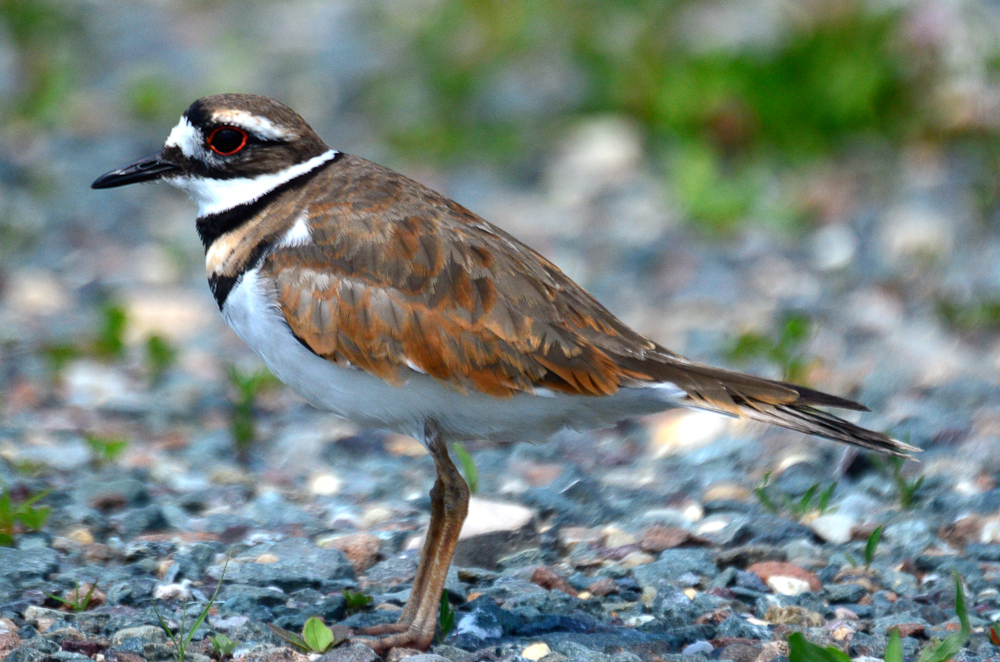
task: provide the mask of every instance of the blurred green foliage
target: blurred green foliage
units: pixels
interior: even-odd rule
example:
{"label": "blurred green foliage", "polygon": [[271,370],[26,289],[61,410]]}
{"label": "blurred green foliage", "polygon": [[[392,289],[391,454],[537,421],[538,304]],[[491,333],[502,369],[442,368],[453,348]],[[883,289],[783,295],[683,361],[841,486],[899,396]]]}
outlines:
{"label": "blurred green foliage", "polygon": [[49,494],[51,490],[36,494],[21,490],[19,494],[3,485],[0,490],[0,546],[13,546],[15,542],[15,536],[26,531],[40,531],[51,513],[51,507],[45,506],[35,508],[34,504]]}
{"label": "blurred green foliage", "polygon": [[184,98],[183,94],[171,84],[166,76],[151,74],[137,78],[130,84],[126,94],[127,104],[131,115],[137,119],[148,122],[165,122],[176,119],[179,114],[179,109],[184,108],[190,100]]}
{"label": "blurred green foliage", "polygon": [[[622,114],[641,124],[650,147],[667,165],[677,197],[694,221],[721,228],[746,215],[763,185],[759,165],[800,160],[826,154],[861,135],[893,140],[916,136],[927,130],[929,119],[922,104],[934,74],[935,54],[906,40],[902,11],[859,1],[797,5],[779,42],[696,49],[684,37],[686,12],[697,4],[689,0],[588,0],[459,0],[425,5],[418,18],[393,16],[407,55],[399,69],[374,81],[370,96],[380,113],[391,121],[390,138],[403,153],[444,160],[476,156],[501,160],[534,155],[552,143],[544,139],[570,114]],[[554,69],[555,84],[527,71]],[[506,84],[510,89],[498,101],[497,94]]]}
{"label": "blurred green foliage", "polygon": [[160,334],[151,334],[146,341],[145,354],[146,370],[152,384],[156,385],[161,382],[166,372],[176,361],[177,350]]}
{"label": "blurred green foliage", "polygon": [[79,26],[66,3],[53,0],[0,0],[0,21],[6,29],[16,45],[22,74],[21,90],[15,99],[9,100],[4,110],[19,118],[36,121],[54,121],[63,102],[74,84],[76,61],[83,53],[70,46],[73,36],[78,33]]}
{"label": "blurred green foliage", "polygon": [[92,344],[92,353],[99,358],[108,359],[118,359],[124,355],[125,345],[124,335],[127,324],[127,315],[125,309],[119,304],[112,302],[106,302],[101,308],[100,313],[101,319],[97,337]]}
{"label": "blurred green foliage", "polygon": [[757,359],[765,359],[781,366],[784,380],[794,383],[804,384],[814,361],[806,358],[802,351],[812,332],[812,321],[804,314],[792,313],[784,317],[779,326],[777,333],[769,336],[753,332],[744,333],[735,340],[727,352],[729,359],[738,362],[746,362]]}
{"label": "blurred green foliage", "polygon": [[250,372],[245,372],[234,366],[230,366],[227,371],[228,380],[234,392],[230,430],[239,460],[242,464],[248,462],[250,449],[257,438],[256,414],[255,410],[258,397],[266,391],[274,388],[280,383],[269,370],[263,368]]}
{"label": "blurred green foliage", "polygon": [[942,298],[937,301],[936,309],[940,320],[952,328],[961,332],[995,332],[1000,331],[1000,300],[986,299],[965,303],[960,303],[947,298]]}
{"label": "blurred green foliage", "polygon": [[120,458],[128,447],[128,443],[125,439],[116,437],[103,437],[96,435],[86,435],[85,441],[91,451],[92,456],[91,460],[92,464],[97,468],[113,464]]}

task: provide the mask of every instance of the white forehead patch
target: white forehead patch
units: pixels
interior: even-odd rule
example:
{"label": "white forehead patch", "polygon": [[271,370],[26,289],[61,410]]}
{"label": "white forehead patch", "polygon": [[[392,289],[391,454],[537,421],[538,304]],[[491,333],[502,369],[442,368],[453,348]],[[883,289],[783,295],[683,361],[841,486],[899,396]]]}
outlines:
{"label": "white forehead patch", "polygon": [[304,162],[286,168],[278,172],[250,177],[219,179],[191,176],[164,177],[164,181],[187,192],[199,207],[198,215],[201,217],[226,211],[234,207],[252,202],[282,184],[314,169],[335,157],[337,153],[334,149],[328,151]]}
{"label": "white forehead patch", "polygon": [[172,129],[165,142],[165,146],[177,146],[185,156],[189,158],[193,158],[197,155],[205,155],[205,150],[202,143],[204,139],[200,131],[190,124],[187,118],[182,116],[178,124]]}
{"label": "white forehead patch", "polygon": [[292,140],[298,137],[295,133],[276,125],[267,119],[242,110],[227,109],[215,112],[212,116],[213,121],[222,124],[228,124],[242,128],[266,140]]}

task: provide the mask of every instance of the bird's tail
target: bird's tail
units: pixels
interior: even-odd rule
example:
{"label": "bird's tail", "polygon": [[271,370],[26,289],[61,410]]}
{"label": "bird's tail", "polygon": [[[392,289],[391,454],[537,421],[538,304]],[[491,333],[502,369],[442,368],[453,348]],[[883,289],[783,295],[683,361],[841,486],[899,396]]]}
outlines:
{"label": "bird's tail", "polygon": [[864,448],[901,457],[906,457],[921,450],[882,433],[863,428],[817,407],[829,407],[868,412],[866,407],[853,401],[799,386],[671,358],[661,364],[655,376],[682,388],[688,395],[681,401],[688,406],[754,420]]}

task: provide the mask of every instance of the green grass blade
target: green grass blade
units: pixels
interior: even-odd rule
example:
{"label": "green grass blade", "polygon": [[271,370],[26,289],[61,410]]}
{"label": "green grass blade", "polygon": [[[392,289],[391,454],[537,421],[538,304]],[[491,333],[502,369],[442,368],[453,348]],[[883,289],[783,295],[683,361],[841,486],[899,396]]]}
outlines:
{"label": "green grass blade", "polygon": [[866,568],[870,567],[883,533],[884,526],[880,524],[872,533],[869,537],[866,544],[864,556],[865,556],[865,566]]}
{"label": "green grass blade", "polygon": [[946,638],[933,648],[925,649],[918,662],[946,662],[955,656],[967,641],[971,633],[971,627],[968,617],[967,607],[961,577],[955,572],[956,592],[956,613],[960,621],[961,629]]}
{"label": "green grass blade", "polygon": [[886,650],[884,658],[885,662],[904,662],[902,643],[898,628],[893,628],[891,632],[889,641]]}

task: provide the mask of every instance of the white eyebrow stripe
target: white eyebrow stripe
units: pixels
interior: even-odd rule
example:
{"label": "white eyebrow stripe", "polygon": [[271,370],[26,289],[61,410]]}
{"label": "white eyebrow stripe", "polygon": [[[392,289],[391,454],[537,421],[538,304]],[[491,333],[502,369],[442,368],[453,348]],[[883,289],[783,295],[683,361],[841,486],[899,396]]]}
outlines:
{"label": "white eyebrow stripe", "polygon": [[180,176],[163,178],[167,183],[186,191],[199,207],[198,216],[202,217],[223,212],[243,204],[250,203],[283,184],[318,167],[335,158],[338,152],[331,149],[302,163],[296,164],[276,173],[265,174],[250,178],[217,179],[193,176]]}
{"label": "white eyebrow stripe", "polygon": [[275,124],[266,118],[258,116],[242,110],[227,109],[214,112],[212,116],[213,121],[224,124],[230,124],[247,130],[260,138],[271,140],[292,140],[299,138],[297,134]]}

